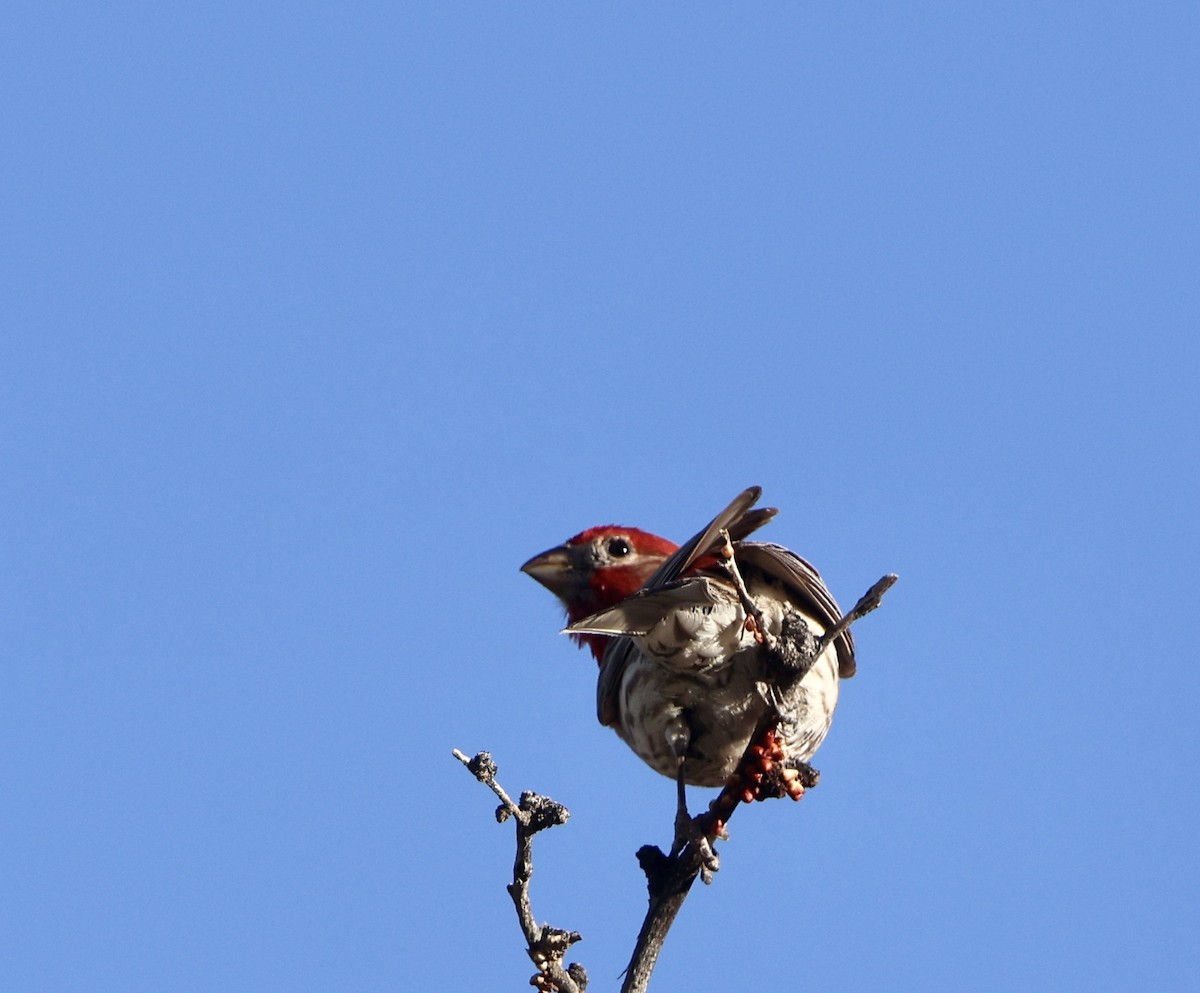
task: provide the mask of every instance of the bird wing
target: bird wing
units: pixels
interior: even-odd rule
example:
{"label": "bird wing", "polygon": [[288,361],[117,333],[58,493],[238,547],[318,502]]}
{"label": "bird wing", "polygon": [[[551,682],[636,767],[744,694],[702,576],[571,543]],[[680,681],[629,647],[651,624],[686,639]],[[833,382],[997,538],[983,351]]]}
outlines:
{"label": "bird wing", "polygon": [[606,647],[598,679],[596,700],[598,720],[602,726],[616,727],[619,720],[619,707],[618,698],[621,681],[626,669],[638,652],[635,642],[626,637],[609,640]]}
{"label": "bird wing", "polygon": [[645,635],[670,612],[683,608],[712,606],[729,598],[719,592],[715,581],[705,577],[694,577],[671,583],[657,589],[646,588],[611,608],[604,609],[564,629],[571,634],[599,634],[613,637]]}
{"label": "bird wing", "polygon": [[735,540],[739,540],[769,521],[776,511],[773,507],[755,511],[750,511],[761,495],[761,487],[753,486],[743,491],[703,529],[686,542],[664,562],[644,586],[645,591],[656,589],[678,578],[699,558],[713,551],[720,539],[720,531],[727,530]]}

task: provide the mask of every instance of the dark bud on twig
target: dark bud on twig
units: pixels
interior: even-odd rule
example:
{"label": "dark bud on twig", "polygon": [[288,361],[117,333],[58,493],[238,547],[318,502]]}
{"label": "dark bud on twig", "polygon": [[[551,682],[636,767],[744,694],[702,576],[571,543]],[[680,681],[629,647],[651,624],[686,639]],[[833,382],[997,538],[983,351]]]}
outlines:
{"label": "dark bud on twig", "polygon": [[567,968],[568,975],[573,979],[581,991],[586,989],[588,982],[588,976],[586,971],[580,963],[571,963]]}
{"label": "dark bud on twig", "polygon": [[796,611],[789,609],[783,618],[779,637],[773,641],[768,658],[779,673],[782,682],[792,686],[810,670],[818,655],[818,640],[801,614]]}
{"label": "dark bud on twig", "polygon": [[491,787],[494,783],[498,768],[489,752],[484,751],[478,752],[474,757],[469,758],[460,750],[456,748],[451,750],[455,758],[459,760],[477,780]]}
{"label": "dark bud on twig", "polygon": [[868,592],[860,599],[851,612],[855,619],[860,618],[879,607],[884,594],[898,579],[897,574],[887,574],[874,584]]}
{"label": "dark bud on twig", "polygon": [[562,804],[532,792],[526,791],[520,796],[519,809],[527,815],[526,826],[528,833],[532,834],[543,829],[565,823],[569,818],[569,811]]}
{"label": "dark bud on twig", "polygon": [[657,846],[646,845],[637,850],[636,857],[639,865],[646,877],[649,889],[652,894],[661,887],[663,880],[671,873],[676,861],[668,857]]}
{"label": "dark bud on twig", "polygon": [[561,928],[546,925],[541,931],[541,938],[536,949],[530,950],[529,955],[538,964],[548,962],[552,958],[561,958],[571,945],[583,940],[583,935],[575,931],[565,931]]}
{"label": "dark bud on twig", "polygon": [[820,778],[819,771],[806,762],[790,759],[773,768],[764,778],[760,785],[757,799],[782,798],[786,795],[799,800],[804,791],[817,785]]}
{"label": "dark bud on twig", "polygon": [[818,648],[818,654],[853,623],[880,606],[883,595],[899,580],[897,574],[887,574],[875,583],[858,601],[850,612],[845,615],[821,637]]}

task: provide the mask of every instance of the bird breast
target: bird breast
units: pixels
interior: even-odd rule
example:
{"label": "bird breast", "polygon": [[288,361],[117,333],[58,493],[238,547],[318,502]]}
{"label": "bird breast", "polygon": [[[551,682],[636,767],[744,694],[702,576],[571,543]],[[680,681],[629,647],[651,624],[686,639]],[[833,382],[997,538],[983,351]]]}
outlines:
{"label": "bird breast", "polygon": [[667,612],[646,634],[637,639],[645,653],[669,668],[695,672],[703,672],[731,658],[742,649],[753,644],[753,638],[745,628],[745,614],[737,600],[727,600],[713,604],[683,606]]}

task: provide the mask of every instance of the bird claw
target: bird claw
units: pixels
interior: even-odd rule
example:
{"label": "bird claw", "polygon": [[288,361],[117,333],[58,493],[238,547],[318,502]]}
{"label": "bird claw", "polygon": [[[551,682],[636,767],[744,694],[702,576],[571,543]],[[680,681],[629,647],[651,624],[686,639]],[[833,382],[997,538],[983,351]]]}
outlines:
{"label": "bird claw", "polygon": [[[720,860],[712,845],[709,826],[706,818],[692,818],[684,812],[682,816],[676,816],[675,837],[672,848],[671,855],[675,857],[691,847],[700,870],[702,881],[707,884],[711,882],[713,874],[719,870]],[[716,837],[726,836],[722,824]]]}
{"label": "bird claw", "polygon": [[719,860],[710,841],[710,820],[705,816],[694,818],[688,812],[686,801],[685,755],[687,738],[681,735],[676,741],[678,757],[677,784],[677,804],[675,822],[675,835],[671,850],[671,857],[675,858],[691,846],[705,884],[710,882],[712,875],[719,867]]}

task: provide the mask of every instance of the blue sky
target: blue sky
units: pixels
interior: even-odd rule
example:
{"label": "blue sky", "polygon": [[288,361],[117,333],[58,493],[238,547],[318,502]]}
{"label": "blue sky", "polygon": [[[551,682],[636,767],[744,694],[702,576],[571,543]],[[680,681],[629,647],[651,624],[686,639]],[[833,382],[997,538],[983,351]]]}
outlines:
{"label": "blue sky", "polygon": [[599,989],[615,989],[644,907],[634,850],[669,837],[673,790],[593,720],[594,665],[557,634],[560,614],[518,564],[588,525],[616,520],[684,538],[751,482],[781,511],[768,534],[814,560],[844,604],[887,570],[902,576],[883,608],[858,627],[859,668],[817,761],[824,780],[804,800],[739,811],[716,883],[691,897],[659,963],[658,987],[709,989],[754,982],[814,989],[1190,989],[1198,912],[1197,670],[1194,645],[1198,412],[1200,15],[1185,4],[569,5],[151,5],[16,5],[1,37],[0,273],[4,692],[0,696],[0,986],[14,990],[149,991],[522,988],[529,973],[504,887],[513,841],[449,751],[492,749],[509,790],[538,789],[569,805],[572,822],[538,841],[535,914],[586,936],[575,950]]}

